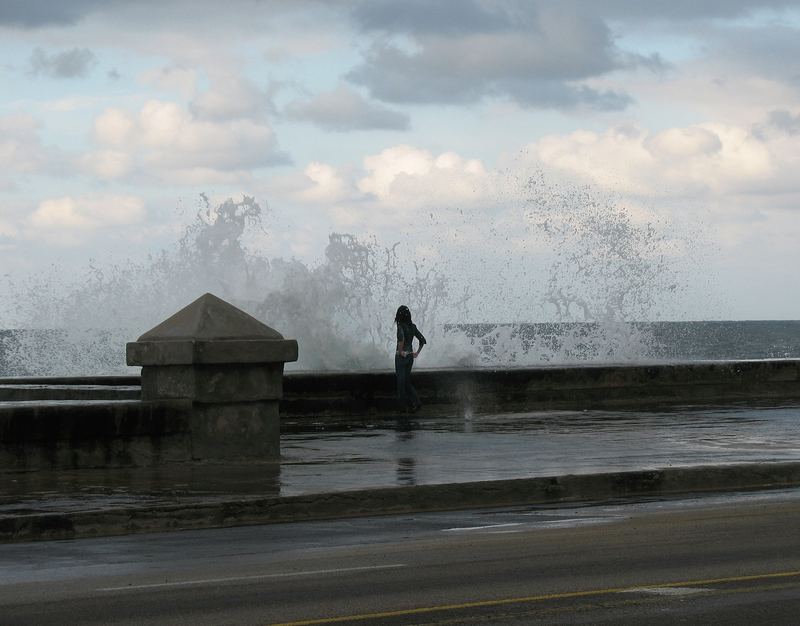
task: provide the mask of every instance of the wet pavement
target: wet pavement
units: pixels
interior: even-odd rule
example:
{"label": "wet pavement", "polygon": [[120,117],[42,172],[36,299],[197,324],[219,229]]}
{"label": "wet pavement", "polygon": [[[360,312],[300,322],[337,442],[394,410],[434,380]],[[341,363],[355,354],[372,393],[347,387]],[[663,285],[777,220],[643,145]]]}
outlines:
{"label": "wet pavement", "polygon": [[176,464],[156,468],[0,473],[0,518],[34,513],[123,508],[129,506],[253,499],[276,495],[286,496],[391,486],[433,484],[706,465],[800,461],[800,405],[763,407],[736,406],[711,408],[674,407],[664,411],[551,411],[465,417],[419,417],[377,420],[369,424],[338,424],[336,428],[282,434],[282,458],[280,462],[243,464]]}

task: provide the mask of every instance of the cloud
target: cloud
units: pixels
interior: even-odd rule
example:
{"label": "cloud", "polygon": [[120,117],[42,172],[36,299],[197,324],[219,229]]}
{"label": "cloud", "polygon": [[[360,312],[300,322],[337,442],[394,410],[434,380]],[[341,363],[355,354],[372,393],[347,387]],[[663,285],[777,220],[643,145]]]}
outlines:
{"label": "cloud", "polygon": [[39,136],[39,125],[33,117],[25,114],[15,114],[17,115],[0,116],[0,189],[15,187],[17,174],[33,174],[51,169],[52,158],[49,152],[43,145]]}
{"label": "cloud", "polygon": [[546,165],[612,189],[620,193],[654,197],[695,195],[700,197],[715,194],[722,197],[732,194],[765,192],[781,178],[779,162],[783,155],[795,160],[799,149],[786,153],[786,147],[764,142],[747,128],[722,124],[709,123],[692,126],[667,129],[658,133],[637,127],[619,127],[604,132],[578,131],[565,135],[551,135],[543,138],[531,146],[532,153]]}
{"label": "cloud", "polygon": [[[348,79],[369,89],[374,97],[388,102],[458,104],[477,102],[485,98],[509,99],[524,106],[546,108],[583,106],[600,109],[621,109],[628,105],[632,98],[623,93],[596,90],[583,81],[636,63],[636,59],[617,50],[610,28],[600,19],[584,16],[582,12],[566,12],[557,6],[520,3],[487,4],[474,2],[462,4],[470,9],[455,27],[446,26],[438,13],[432,16],[425,28],[407,32],[411,46],[382,38],[367,51],[363,63],[348,73]],[[396,23],[379,5],[356,12],[363,28],[402,31],[417,23],[414,10],[422,11],[422,4],[412,3],[411,12]],[[477,18],[485,14],[486,21]]]}
{"label": "cloud", "polygon": [[229,0],[223,4],[216,0],[163,0],[156,2],[149,0],[134,2],[126,0],[3,0],[0,4],[0,27],[32,29],[75,27],[106,28],[124,38],[132,34],[137,38],[146,37],[143,47],[151,46],[160,34],[194,32],[214,46],[230,48],[232,38],[254,33],[263,33],[274,25],[279,24],[278,28],[285,27],[280,21],[283,16],[302,19],[304,13],[314,13],[315,17],[307,21],[312,27],[320,15],[324,16],[323,28],[328,31],[332,18],[342,14],[336,3],[328,3],[317,0]]}
{"label": "cloud", "polygon": [[[538,12],[555,4],[548,0],[494,0],[490,2],[479,0],[404,0],[402,11],[398,10],[396,0],[361,0],[352,7],[353,20],[364,30],[378,30],[390,33],[433,33],[455,35],[479,32],[501,32],[521,26],[525,28],[535,25]],[[796,0],[705,0],[701,2],[666,0],[651,0],[644,2],[637,0],[559,0],[564,13],[589,15],[600,18],[627,21],[652,20],[656,19],[681,21],[700,19],[732,18],[767,9],[796,8]]]}
{"label": "cloud", "polygon": [[407,115],[370,102],[353,89],[345,85],[340,85],[333,90],[319,94],[311,99],[294,101],[287,106],[286,113],[290,118],[311,122],[326,130],[342,132],[356,130],[407,130],[409,126],[409,119]]}
{"label": "cloud", "polygon": [[[627,91],[635,87],[619,79],[613,87],[599,87],[611,73],[641,69],[662,75],[670,65],[669,58],[675,46],[685,53],[691,41],[694,58],[713,61],[714,67],[705,66],[701,71],[705,80],[742,78],[745,73],[781,81],[795,90],[800,86],[800,70],[788,60],[800,56],[800,39],[793,21],[780,22],[780,10],[798,8],[794,0],[713,0],[709,2],[686,2],[615,0],[549,2],[538,0],[440,0],[436,2],[409,0],[399,12],[391,0],[370,0],[356,3],[351,14],[354,23],[375,41],[359,64],[346,76],[353,83],[368,88],[372,97],[391,103],[425,103],[465,105],[489,99],[509,100],[530,108],[623,110],[634,101]],[[647,43],[635,45],[633,50],[623,48],[626,34],[646,42],[652,32],[654,48],[667,42],[664,50],[646,50]],[[762,18],[771,10],[776,12],[773,20]],[[732,19],[756,17],[747,24]]]}
{"label": "cloud", "polygon": [[[776,18],[772,20],[751,20],[747,22],[727,22],[721,21],[696,24],[687,35],[695,43],[692,58],[684,64],[679,75],[674,77],[672,82],[696,82],[703,89],[703,81],[718,91],[727,90],[726,99],[734,98],[731,106],[739,100],[759,102],[762,112],[768,102],[772,108],[786,107],[785,98],[794,104],[800,93],[800,67],[794,60],[800,56],[800,40],[795,20],[783,24]],[[776,92],[782,92],[779,100],[775,101]],[[693,90],[688,95],[689,100],[695,95]]]}
{"label": "cloud", "polygon": [[198,74],[197,70],[180,65],[175,65],[145,72],[139,78],[146,84],[152,85],[165,90],[175,92],[187,99],[192,98],[197,92]]}
{"label": "cloud", "polygon": [[468,33],[505,30],[513,26],[517,20],[524,19],[527,15],[525,11],[516,11],[512,3],[504,2],[496,2],[490,3],[460,0],[440,0],[432,2],[428,0],[405,0],[402,10],[397,10],[396,2],[389,0],[366,0],[356,4],[353,10],[353,18],[364,30],[380,30],[397,33],[433,33],[459,35]]}
{"label": "cloud", "polygon": [[647,137],[643,144],[650,154],[664,162],[684,161],[698,156],[703,157],[716,155],[721,153],[723,146],[719,135],[711,130],[698,126],[682,128],[673,128]]}
{"label": "cloud", "polygon": [[705,0],[701,2],[666,0],[651,0],[647,3],[636,0],[605,0],[589,3],[578,0],[561,0],[567,10],[577,10],[588,11],[614,19],[634,21],[659,19],[681,21],[703,19],[733,18],[768,9],[796,8],[796,0]]}
{"label": "cloud", "polygon": [[782,110],[774,110],[769,113],[768,122],[769,125],[790,135],[795,135],[800,134],[800,114],[794,115],[790,111]]}
{"label": "cloud", "polygon": [[97,63],[97,58],[91,51],[85,48],[75,48],[71,50],[58,53],[49,54],[37,47],[31,55],[29,63],[29,72],[33,75],[42,75],[52,78],[77,78],[86,76]]}
{"label": "cloud", "polygon": [[85,169],[102,178],[121,178],[138,175],[157,180],[182,184],[194,184],[198,182],[239,182],[249,179],[251,170],[286,162],[288,158],[278,148],[273,130],[267,122],[227,116],[218,109],[214,118],[201,117],[173,102],[149,100],[137,114],[118,108],[108,109],[94,121],[94,139],[98,149],[83,155],[81,161]]}
{"label": "cloud", "polygon": [[[430,202],[446,202],[450,199],[456,198],[463,199],[463,193],[466,189],[468,196],[475,188],[476,181],[487,173],[479,160],[466,160],[455,153],[449,152],[436,156],[429,151],[406,145],[399,145],[384,150],[375,155],[367,156],[364,160],[365,176],[358,181],[358,187],[360,191],[394,207],[430,206]],[[443,196],[437,195],[432,187],[442,187]]]}
{"label": "cloud", "polygon": [[70,0],[66,2],[52,2],[52,0],[4,0],[0,5],[0,24],[30,28],[52,25],[62,25],[73,24],[95,9],[101,7],[106,7],[109,3],[104,0]]}
{"label": "cloud", "polygon": [[129,225],[141,222],[146,215],[143,199],[134,196],[120,195],[85,195],[77,197],[67,196],[43,200],[30,217],[30,225],[37,229],[56,231],[62,229],[70,231],[88,231],[107,226]]}
{"label": "cloud", "polygon": [[304,201],[323,204],[333,204],[348,199],[352,199],[356,194],[350,177],[333,166],[320,162],[312,162],[304,169],[304,186],[295,193],[295,197]]}
{"label": "cloud", "polygon": [[2,245],[2,241],[9,243],[13,242],[16,238],[18,234],[18,230],[16,226],[10,221],[0,219],[0,245]]}
{"label": "cloud", "polygon": [[94,136],[96,141],[101,144],[118,146],[123,145],[131,140],[136,127],[136,121],[127,111],[116,108],[110,108],[94,121]]}
{"label": "cloud", "polygon": [[[404,220],[411,213],[444,207],[481,205],[491,181],[490,175],[481,161],[477,159],[467,159],[454,152],[445,152],[438,154],[403,143],[364,158],[360,172],[343,172],[317,162],[312,169],[305,172],[314,184],[306,193],[314,189],[335,189],[340,199],[348,199],[356,210],[364,211],[363,217],[368,221],[376,210],[395,220]],[[347,180],[352,187],[349,192],[344,188]],[[318,193],[319,199],[327,199],[324,194]]]}
{"label": "cloud", "polygon": [[221,75],[214,78],[210,88],[196,96],[192,101],[189,108],[194,115],[201,119],[220,121],[239,119],[264,120],[268,112],[272,111],[273,107],[269,96],[250,81],[239,77],[227,75]]}
{"label": "cloud", "polygon": [[[493,210],[492,199],[497,197],[498,174],[488,170],[480,160],[464,157],[454,152],[435,153],[411,145],[399,144],[366,156],[361,163],[338,166],[318,161],[308,164],[301,174],[282,175],[269,183],[268,192],[278,198],[275,203],[289,206],[307,215],[316,215],[314,222],[322,232],[327,228],[374,234],[380,232],[394,238],[397,228],[405,229],[430,224],[435,213],[439,227],[447,220],[442,217],[444,209],[459,214],[460,209]],[[321,219],[328,219],[330,226],[322,226]]]}
{"label": "cloud", "polygon": [[[55,2],[51,0],[4,0],[0,5],[0,24],[26,28],[75,24],[92,14],[108,21],[114,17],[152,23],[155,17],[174,20],[183,17],[186,22],[203,17],[207,23],[216,25],[237,18],[242,25],[262,26],[265,19],[277,13],[290,13],[309,8],[319,11],[329,9],[331,3],[323,3],[312,0],[271,0],[262,12],[257,10],[262,3],[232,0],[224,4],[210,0],[171,0],[157,3],[145,2],[132,3],[127,0],[74,0]],[[497,0],[490,2],[478,0],[405,0],[400,11],[396,0],[361,0],[349,3],[354,20],[363,28],[400,32],[420,32],[429,31],[459,33],[502,28],[526,18],[530,9],[553,4],[547,0]],[[582,0],[560,0],[566,11],[597,14],[616,19],[638,20],[659,18],[680,21],[702,18],[729,18],[764,9],[779,9],[796,6],[796,0],[708,0],[697,2],[654,0],[644,3],[639,0],[598,0],[588,3]]]}
{"label": "cloud", "polygon": [[[298,30],[278,31],[274,33],[264,54],[266,60],[273,65],[291,62],[304,57],[317,57],[332,52],[345,46],[344,40],[334,29],[328,28],[315,29],[311,28],[302,28]],[[336,10],[333,4],[323,7],[332,12]],[[320,19],[316,20],[317,25],[331,15],[327,15]]]}
{"label": "cloud", "polygon": [[133,170],[134,164],[133,158],[129,153],[119,150],[95,150],[80,157],[78,161],[79,168],[85,173],[105,181],[121,179],[127,176]]}

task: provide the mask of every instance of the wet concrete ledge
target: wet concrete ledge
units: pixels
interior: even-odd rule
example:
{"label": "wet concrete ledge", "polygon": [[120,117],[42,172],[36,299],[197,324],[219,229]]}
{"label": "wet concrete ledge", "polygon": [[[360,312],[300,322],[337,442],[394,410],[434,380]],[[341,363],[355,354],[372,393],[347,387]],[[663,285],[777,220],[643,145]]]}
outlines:
{"label": "wet concrete ledge", "polygon": [[[549,366],[525,368],[506,368],[416,369],[413,381],[428,410],[454,412],[470,411],[484,413],[556,409],[622,408],[647,405],[713,403],[743,400],[800,400],[800,359],[777,359],[771,360],[601,365]],[[284,377],[281,415],[289,417],[374,415],[396,410],[394,373],[390,371],[355,371],[351,372],[288,372]],[[77,400],[120,400],[138,398],[139,376],[102,376],[98,377],[0,378],[0,410],[4,401]]]}
{"label": "wet concrete ledge", "polygon": [[[414,384],[426,409],[435,411],[489,413],[558,409],[597,409],[680,404],[716,403],[744,400],[792,400],[800,398],[800,360],[775,360],[606,365],[557,366],[527,368],[418,369],[414,373]],[[287,417],[318,415],[343,416],[367,415],[396,410],[394,372],[307,372],[289,373],[284,378],[284,396],[281,406],[281,415]]]}
{"label": "wet concrete ledge", "polygon": [[354,490],[286,497],[242,498],[221,501],[152,506],[145,505],[103,509],[101,505],[92,509],[50,513],[28,513],[24,511],[0,515],[0,542],[62,539],[183,530],[380,515],[478,508],[604,501],[620,498],[653,497],[672,497],[699,493],[771,489],[800,486],[800,462],[691,467],[581,475],[569,475],[479,482]]}
{"label": "wet concrete ledge", "polygon": [[0,402],[0,471],[45,468],[127,467],[156,465],[168,462],[191,460],[189,417],[190,405],[177,401],[166,403],[150,403],[137,400],[101,401],[72,401]]}
{"label": "wet concrete ledge", "polygon": [[121,400],[137,400],[141,398],[141,388],[137,379],[136,385],[84,384],[65,383],[57,384],[6,384],[0,383],[0,402],[14,402],[59,401],[63,400],[76,401]]}

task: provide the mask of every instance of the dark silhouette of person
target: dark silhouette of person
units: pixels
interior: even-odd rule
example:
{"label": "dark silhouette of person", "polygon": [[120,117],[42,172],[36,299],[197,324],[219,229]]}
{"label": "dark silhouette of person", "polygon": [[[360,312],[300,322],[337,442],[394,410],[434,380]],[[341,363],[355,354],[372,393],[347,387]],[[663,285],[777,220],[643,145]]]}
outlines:
{"label": "dark silhouette of person", "polygon": [[[397,344],[395,358],[395,365],[398,399],[402,408],[415,413],[422,406],[416,391],[411,381],[411,373],[414,362],[427,342],[425,338],[412,321],[410,310],[407,306],[402,305],[397,309],[395,320],[397,327]],[[413,350],[413,340],[416,336],[419,344],[417,351]]]}

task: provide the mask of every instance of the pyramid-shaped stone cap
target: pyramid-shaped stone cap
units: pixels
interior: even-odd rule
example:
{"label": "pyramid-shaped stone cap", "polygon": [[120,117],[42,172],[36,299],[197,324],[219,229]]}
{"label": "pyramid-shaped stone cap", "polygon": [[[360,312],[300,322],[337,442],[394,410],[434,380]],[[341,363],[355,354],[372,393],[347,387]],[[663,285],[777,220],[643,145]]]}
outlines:
{"label": "pyramid-shaped stone cap", "polygon": [[225,340],[280,340],[284,338],[280,333],[238,308],[210,293],[206,293],[164,321],[142,335],[137,341],[172,341],[189,340],[202,341]]}
{"label": "pyramid-shaped stone cap", "polygon": [[298,357],[298,341],[284,339],[281,334],[248,314],[210,293],[207,293],[141,336],[137,341],[126,344],[126,361],[128,365],[153,366],[231,364],[263,364],[296,361]]}

